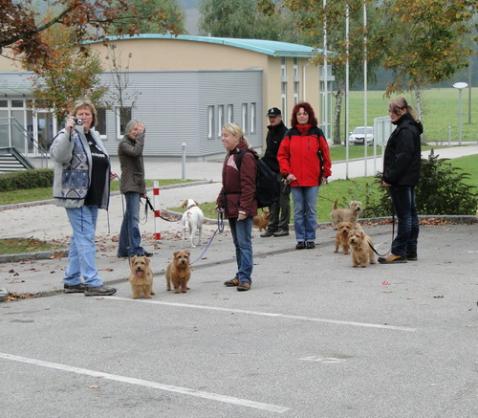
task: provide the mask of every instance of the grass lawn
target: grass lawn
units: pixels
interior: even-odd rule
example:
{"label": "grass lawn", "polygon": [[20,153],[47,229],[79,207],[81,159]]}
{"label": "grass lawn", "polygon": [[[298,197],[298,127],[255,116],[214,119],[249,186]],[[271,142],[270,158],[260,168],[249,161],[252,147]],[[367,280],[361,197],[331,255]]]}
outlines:
{"label": "grass lawn", "polygon": [[21,253],[38,252],[52,250],[61,248],[58,244],[54,243],[50,243],[30,238],[11,238],[7,239],[0,239],[0,254],[4,255],[7,254],[14,254]]}
{"label": "grass lawn", "polygon": [[[425,131],[426,139],[435,141],[439,140],[444,141],[448,141],[448,126],[451,125],[451,136],[452,140],[458,140],[458,126],[457,119],[458,93],[456,89],[452,88],[436,88],[434,89],[424,90],[422,95],[423,101],[422,105],[424,114],[423,121]],[[472,88],[471,117],[472,123],[468,125],[468,88],[463,92],[463,139],[469,141],[478,141],[478,88]],[[373,126],[373,118],[381,116],[386,116],[388,113],[388,107],[389,99],[383,96],[383,91],[368,91],[368,124]],[[364,126],[363,117],[363,91],[351,91],[350,96],[350,132],[355,126]],[[407,93],[404,95],[410,104],[415,108],[415,102],[411,94]],[[343,113],[342,111],[342,126],[344,126]]]}
{"label": "grass lawn", "polygon": [[[0,205],[13,204],[52,199],[52,187],[47,187],[45,188],[25,189],[21,189],[13,191],[4,192],[0,192]],[[163,180],[157,180],[160,187],[175,184],[182,184],[190,182],[192,180],[170,179]],[[113,181],[111,184],[111,191],[119,191],[119,181]],[[153,180],[146,180],[147,187],[149,188],[153,186]]]}
{"label": "grass lawn", "polygon": [[[380,187],[374,177],[361,177],[347,180],[335,180],[326,185],[321,186],[319,196],[317,208],[319,222],[330,221],[330,214],[334,201],[338,200],[340,206],[345,206],[351,200],[359,200],[365,205],[367,193],[372,196],[380,194]],[[466,182],[474,186],[478,192],[478,155],[472,155],[451,160],[450,163],[470,174],[470,178]],[[206,217],[216,220],[215,202],[207,202],[199,204]],[[183,212],[183,208],[177,207],[168,209],[178,212]]]}
{"label": "grass lawn", "polygon": [[[330,149],[331,157],[333,162],[342,161],[346,159],[346,146],[331,146]],[[363,145],[350,145],[349,148],[349,159],[362,158],[364,157],[364,149]],[[373,146],[368,146],[367,152],[367,156],[369,157],[373,156]],[[382,147],[378,146],[376,148],[376,155],[381,157],[382,153]],[[433,148],[427,145],[423,146],[422,144],[422,151],[429,150]]]}

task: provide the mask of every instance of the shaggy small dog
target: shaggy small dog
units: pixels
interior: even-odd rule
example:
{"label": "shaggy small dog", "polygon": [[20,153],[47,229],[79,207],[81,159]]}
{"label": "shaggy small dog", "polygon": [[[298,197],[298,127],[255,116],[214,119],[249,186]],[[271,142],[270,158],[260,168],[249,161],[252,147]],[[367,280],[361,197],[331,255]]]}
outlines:
{"label": "shaggy small dog", "polygon": [[184,239],[187,239],[187,235],[189,232],[189,238],[191,243],[191,247],[195,247],[195,237],[198,233],[198,240],[197,245],[200,245],[202,233],[202,225],[204,221],[204,215],[197,202],[191,199],[188,199],[182,202],[181,207],[186,209],[182,216],[181,221],[183,228],[184,233],[183,234]]}
{"label": "shaggy small dog", "polygon": [[366,267],[370,264],[376,264],[375,255],[369,243],[373,243],[372,242],[369,236],[365,234],[365,233],[361,227],[352,229],[352,231],[349,239],[349,243],[352,250],[352,259],[353,267]]}
{"label": "shaggy small dog", "polygon": [[341,222],[350,222],[355,223],[360,214],[362,210],[362,205],[360,201],[351,201],[348,208],[337,208],[337,199],[334,203],[333,209],[330,214],[334,227],[336,227]]}
{"label": "shaggy small dog", "polygon": [[175,293],[186,293],[189,288],[187,285],[191,275],[190,260],[190,252],[187,250],[174,251],[173,257],[171,261],[168,265],[166,271],[166,276],[167,290],[170,291],[171,289],[171,283],[174,288]]}
{"label": "shaggy small dog", "polygon": [[263,212],[258,212],[253,218],[253,225],[261,231],[266,229],[269,223],[270,216],[270,212],[268,211],[261,211]]}
{"label": "shaggy small dog", "polygon": [[132,289],[133,299],[136,299],[142,297],[149,300],[154,293],[152,286],[153,286],[153,274],[150,265],[150,259],[145,256],[133,256],[130,261],[130,267],[131,271],[130,273],[129,280]]}
{"label": "shaggy small dog", "polygon": [[351,232],[355,225],[351,222],[341,222],[337,225],[336,242],[335,253],[339,252],[339,248],[342,247],[344,254],[349,254],[349,250],[350,248],[349,243],[349,239]]}

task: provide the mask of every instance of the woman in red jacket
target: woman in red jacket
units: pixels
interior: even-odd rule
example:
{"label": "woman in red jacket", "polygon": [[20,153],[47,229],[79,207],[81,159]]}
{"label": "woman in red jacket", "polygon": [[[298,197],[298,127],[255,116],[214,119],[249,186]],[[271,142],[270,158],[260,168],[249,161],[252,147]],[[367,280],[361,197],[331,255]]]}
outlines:
{"label": "woman in red jacket", "polygon": [[[297,103],[292,112],[291,129],[286,133],[278,152],[278,158],[281,174],[290,183],[294,204],[294,224],[297,243],[296,249],[315,249],[316,227],[316,206],[319,187],[323,179],[327,179],[331,174],[331,160],[327,142],[322,131],[317,125],[317,121],[313,109],[308,102]],[[321,154],[319,158],[319,150]]]}
{"label": "woman in red jacket", "polygon": [[238,269],[233,279],[227,281],[223,284],[228,287],[237,287],[237,291],[248,291],[251,286],[251,277],[253,266],[252,239],[252,217],[257,214],[257,202],[255,198],[256,166],[256,153],[249,146],[241,128],[233,123],[227,123],[222,130],[222,141],[227,152],[222,171],[223,186],[217,200],[217,208],[223,211],[228,219],[235,247],[237,265]]}

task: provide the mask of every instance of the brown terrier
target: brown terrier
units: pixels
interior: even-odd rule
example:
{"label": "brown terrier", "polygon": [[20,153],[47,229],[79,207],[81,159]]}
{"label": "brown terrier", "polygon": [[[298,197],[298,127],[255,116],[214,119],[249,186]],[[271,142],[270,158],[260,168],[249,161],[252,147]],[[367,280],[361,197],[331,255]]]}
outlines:
{"label": "brown terrier", "polygon": [[352,230],[349,240],[350,247],[352,248],[352,257],[353,267],[366,267],[370,264],[375,264],[375,255],[370,245],[372,242],[369,236],[365,234],[365,233],[361,227]]}
{"label": "brown terrier", "polygon": [[189,289],[187,285],[191,275],[190,260],[190,252],[187,250],[174,251],[173,257],[171,261],[168,265],[166,271],[166,276],[167,290],[170,291],[171,289],[171,282],[174,288],[175,293],[186,293],[188,289]]}
{"label": "brown terrier", "polygon": [[342,246],[344,254],[349,254],[349,237],[354,225],[352,222],[340,222],[337,227],[336,240],[336,244],[335,253],[339,252],[340,245]]}
{"label": "brown terrier", "polygon": [[261,211],[263,212],[258,212],[253,218],[253,225],[259,229],[259,231],[265,230],[267,228],[269,221],[270,216],[270,212],[268,211]]}
{"label": "brown terrier", "polygon": [[130,271],[129,281],[131,285],[133,297],[135,299],[142,297],[146,299],[150,299],[154,292],[152,288],[153,284],[153,274],[150,265],[150,259],[145,256],[133,256],[130,261],[130,265],[131,273]]}
{"label": "brown terrier", "polygon": [[348,208],[337,208],[337,200],[335,200],[333,208],[330,214],[334,227],[336,228],[340,222],[350,222],[355,223],[362,210],[362,205],[360,201],[351,201]]}

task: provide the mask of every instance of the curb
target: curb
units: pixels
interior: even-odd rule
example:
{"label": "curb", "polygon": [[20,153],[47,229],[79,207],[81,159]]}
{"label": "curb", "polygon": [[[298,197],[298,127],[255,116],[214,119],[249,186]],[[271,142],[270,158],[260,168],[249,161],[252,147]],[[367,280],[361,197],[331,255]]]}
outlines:
{"label": "curb", "polygon": [[[29,253],[21,253],[5,255],[0,255],[0,264],[6,263],[31,260],[50,259],[56,257],[68,257],[68,249],[57,249],[57,250]],[[419,220],[427,220],[431,221],[435,220],[440,221],[446,220],[451,221],[456,224],[471,224],[478,223],[478,216],[470,215],[419,215]],[[385,217],[363,218],[358,218],[359,221],[372,223],[376,222],[389,223],[392,221],[391,216],[387,216]],[[210,225],[217,225],[217,220],[209,218],[205,218],[203,223]],[[323,228],[332,226],[332,222],[317,223],[317,228]],[[182,214],[174,211],[163,210],[162,212],[176,216],[181,217]],[[290,225],[288,229],[292,229]]]}

